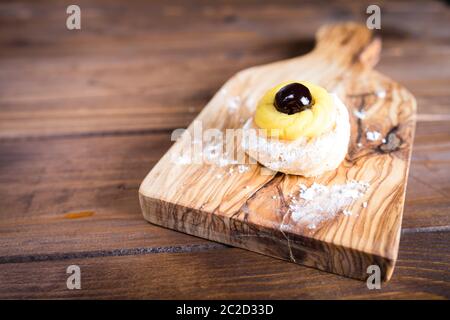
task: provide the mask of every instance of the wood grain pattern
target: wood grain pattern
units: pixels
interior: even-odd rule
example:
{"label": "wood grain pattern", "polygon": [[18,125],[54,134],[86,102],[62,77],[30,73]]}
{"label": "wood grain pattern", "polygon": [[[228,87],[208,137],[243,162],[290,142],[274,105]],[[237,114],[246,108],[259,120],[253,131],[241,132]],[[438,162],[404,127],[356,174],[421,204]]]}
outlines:
{"label": "wood grain pattern", "polygon": [[[171,159],[192,142],[181,138],[145,178],[140,189],[140,198],[144,216],[150,222],[198,236],[248,249],[301,264],[360,279],[367,278],[367,266],[375,264],[381,268],[383,280],[388,280],[392,274],[397,256],[408,168],[415,125],[415,99],[403,87],[371,70],[379,58],[380,40],[372,38],[370,31],[363,26],[351,23],[322,27],[317,34],[317,45],[311,53],[302,57],[243,70],[227,82],[196,119],[205,128],[217,128],[222,131],[242,126],[242,121],[249,118],[257,100],[268,88],[288,79],[305,79],[321,85],[341,96],[351,110],[366,111],[369,119],[362,121],[353,116],[351,145],[345,161],[337,170],[312,179],[282,174],[262,175],[259,165],[253,165],[248,173],[227,175],[228,167],[190,164],[184,165],[175,164]],[[310,230],[293,220],[288,209],[288,194],[297,192],[299,183],[310,185],[314,182],[329,185],[343,183],[352,179],[371,183],[368,197],[370,206],[363,210],[360,202],[350,208],[356,215],[349,218],[341,215]],[[368,141],[363,137],[368,129],[379,131],[388,143],[382,144]],[[241,104],[239,111],[230,115],[226,100],[236,96],[240,97]],[[376,98],[380,89],[387,95],[383,99]],[[190,125],[190,136],[194,137],[194,125]],[[217,174],[223,175],[224,179],[213,179]],[[288,230],[281,229],[286,224],[290,226]],[[358,143],[364,143],[364,147],[358,148]]]}
{"label": "wood grain pattern", "polygon": [[[244,250],[226,247],[188,252],[147,254],[141,255],[106,257],[92,257],[88,259],[75,258],[64,260],[23,263],[0,264],[0,298],[55,298],[78,299],[82,298],[101,299],[288,299],[450,299],[450,253],[448,244],[450,232],[437,232],[435,233],[409,233],[402,236],[401,250],[394,277],[387,283],[383,283],[380,290],[368,290],[365,283],[289,263]],[[82,290],[66,290],[67,273],[65,269],[72,264],[79,265],[82,271]],[[428,250],[420,244],[427,243],[438,250]]]}
{"label": "wood grain pattern", "polygon": [[[65,29],[65,2],[18,0],[0,2],[0,200],[0,213],[0,297],[171,298],[321,298],[394,299],[449,298],[448,257],[446,253],[450,222],[450,94],[449,7],[442,1],[387,1],[381,3],[383,48],[377,69],[405,86],[418,98],[418,120],[407,190],[398,263],[393,278],[379,290],[368,291],[364,283],[237,249],[148,224],[142,217],[136,195],[141,179],[171,145],[169,136],[173,129],[187,126],[227,78],[242,68],[305,54],[314,45],[314,32],[323,24],[345,20],[366,21],[365,9],[372,1],[301,1],[219,0],[214,2],[173,0],[160,2],[142,0],[122,1],[77,0],[83,11],[83,30],[72,33]],[[73,262],[83,267],[83,291],[65,291],[66,267]],[[65,214],[93,210],[94,216],[67,220]],[[200,269],[201,278],[191,273],[194,266]],[[194,252],[199,244],[208,252]],[[172,279],[176,287],[165,285]]]}
{"label": "wood grain pattern", "polygon": [[[350,20],[364,22],[366,18],[365,10],[371,1],[344,0],[330,5],[325,1],[315,2],[277,1],[276,5],[270,1],[215,1],[214,5],[201,2],[172,1],[160,4],[143,0],[133,0],[132,4],[124,5],[121,0],[110,0],[108,5],[89,0],[79,0],[78,4],[85,9],[83,32],[71,33],[65,29],[65,9],[62,3],[52,4],[21,0],[13,3],[0,3],[1,25],[3,31],[0,35],[0,121],[0,138],[123,133],[180,128],[188,126],[225,80],[241,69],[304,54],[314,46],[314,32],[322,25],[331,21]],[[432,1],[422,2],[397,1],[383,4],[383,49],[379,70],[403,85],[416,95],[418,102],[419,120],[433,118],[438,121],[448,113],[448,80],[450,76],[450,52],[448,48],[448,35],[442,31],[448,29],[449,11],[442,2]],[[122,15],[125,23],[110,24]],[[161,85],[170,81],[173,85]]]}
{"label": "wood grain pattern", "polygon": [[[144,251],[149,248],[190,246],[211,242],[148,224],[142,217],[136,195],[142,178],[146,173],[147,167],[155,164],[171,145],[169,134],[145,134],[125,136],[82,137],[78,138],[68,137],[21,141],[0,141],[0,192],[2,196],[2,204],[9,209],[3,211],[0,226],[0,261],[34,260],[71,254],[91,256],[91,252],[104,251],[104,255],[118,248]],[[450,181],[446,175],[450,168],[450,122],[422,122],[418,124],[409,178],[403,228],[412,232],[416,230],[435,230],[450,225],[449,209],[450,205]],[[95,212],[92,216],[76,219],[67,219],[65,214],[85,210]],[[104,155],[107,151],[109,160],[106,167]],[[120,149],[113,146],[122,145]]]}
{"label": "wood grain pattern", "polygon": [[[169,134],[143,134],[139,135],[91,137],[67,137],[20,141],[0,141],[0,192],[2,196],[2,204],[9,209],[3,211],[0,223],[0,257],[1,261],[38,260],[48,257],[63,256],[67,253],[90,256],[91,252],[104,251],[104,255],[116,249],[146,250],[150,248],[188,246],[211,242],[148,224],[142,217],[136,196],[142,177],[146,175],[147,167],[155,164],[171,145]],[[416,230],[434,230],[450,225],[450,181],[446,175],[450,170],[450,122],[419,122],[417,129],[406,198],[403,228],[409,232]],[[94,212],[92,216],[76,219],[67,219],[65,214],[87,210]],[[105,152],[109,155],[108,165],[105,166]]]}

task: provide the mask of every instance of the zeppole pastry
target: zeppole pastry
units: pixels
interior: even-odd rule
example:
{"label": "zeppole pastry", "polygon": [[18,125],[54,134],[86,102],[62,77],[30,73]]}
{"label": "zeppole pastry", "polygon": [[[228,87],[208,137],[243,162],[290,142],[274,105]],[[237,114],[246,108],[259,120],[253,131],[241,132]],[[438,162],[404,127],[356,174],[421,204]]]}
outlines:
{"label": "zeppole pastry", "polygon": [[[283,83],[267,91],[258,103],[254,116],[245,123],[244,128],[245,135],[242,144],[246,153],[266,167],[275,171],[309,177],[318,175],[337,168],[346,156],[350,137],[350,126],[347,108],[335,94],[330,94],[324,88],[305,81]],[[253,137],[250,137],[249,132],[253,132]]]}

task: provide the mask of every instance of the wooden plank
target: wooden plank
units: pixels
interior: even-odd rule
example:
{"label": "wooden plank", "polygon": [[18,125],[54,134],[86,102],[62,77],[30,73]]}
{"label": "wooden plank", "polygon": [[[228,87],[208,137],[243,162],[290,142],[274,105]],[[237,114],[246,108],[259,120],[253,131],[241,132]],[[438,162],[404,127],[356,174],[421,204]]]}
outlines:
{"label": "wooden plank", "polygon": [[18,263],[34,261],[59,260],[92,257],[134,255],[151,252],[189,252],[197,250],[204,250],[224,247],[220,244],[213,243],[203,239],[172,231],[152,225],[143,220],[141,214],[134,214],[112,215],[103,215],[99,217],[70,219],[65,216],[58,218],[41,217],[37,220],[27,221],[26,219],[16,220],[12,223],[1,223],[0,228],[1,236],[0,263]]}
{"label": "wooden plank", "polygon": [[[200,239],[150,225],[142,217],[137,199],[138,187],[149,166],[153,166],[170,145],[169,133],[125,136],[100,136],[73,138],[50,138],[34,140],[12,140],[0,141],[0,191],[3,207],[9,209],[1,211],[0,230],[0,257],[9,258],[19,256],[23,258],[59,253],[90,252],[122,248],[133,249],[153,247],[198,244]],[[450,122],[439,121],[435,122],[423,122],[418,124],[407,191],[403,227],[409,229],[450,226],[450,181],[447,177],[450,167]],[[94,215],[69,220],[66,214],[92,210]]]}
{"label": "wooden plank", "polygon": [[[315,31],[323,24],[338,20],[353,20],[364,22],[367,16],[365,12],[370,0],[363,1],[356,3],[350,0],[324,5],[319,2],[298,3],[292,0],[276,2],[252,0],[244,2],[237,0],[229,0],[216,1],[213,5],[200,1],[185,2],[180,0],[167,3],[150,2],[143,0],[135,0],[132,4],[124,6],[122,0],[113,0],[105,4],[99,1],[79,0],[79,6],[84,9],[84,23],[82,32],[72,33],[65,29],[65,3],[37,2],[29,0],[18,3],[5,3],[0,6],[3,28],[8,31],[1,34],[0,39],[12,51],[1,53],[6,56],[10,53],[31,54],[30,47],[44,51],[53,46],[51,52],[58,55],[63,49],[67,53],[79,53],[86,52],[88,40],[94,40],[99,46],[93,49],[103,53],[105,43],[127,39],[134,40],[141,37],[157,37],[157,41],[178,38],[182,35],[199,40],[193,43],[190,38],[177,42],[182,46],[202,43],[208,49],[208,44],[201,40],[201,35],[219,33],[258,35],[272,38],[284,35],[302,37],[307,35],[311,38]],[[391,1],[383,4],[383,31],[396,41],[408,38],[439,40],[448,39],[448,34],[444,29],[448,24],[448,9],[443,2],[435,1],[411,1],[407,3],[403,1]],[[119,15],[124,23],[110,25]],[[21,22],[21,28],[17,28],[17,22]],[[209,39],[215,45],[215,37]],[[79,45],[70,48],[72,42]],[[229,37],[231,43],[234,37]],[[207,28],[214,24],[214,28]]]}
{"label": "wooden plank", "polygon": [[3,209],[1,213],[0,232],[0,261],[20,261],[45,259],[47,255],[63,256],[100,254],[117,249],[130,250],[150,248],[157,251],[159,247],[173,247],[205,244],[207,241],[150,225],[144,220],[140,211],[137,195],[138,186],[148,167],[154,164],[171,143],[169,134],[153,134],[141,136],[120,136],[72,138],[62,138],[45,140],[9,141],[0,142],[0,191]]}
{"label": "wooden plank", "polygon": [[450,171],[450,122],[442,121],[434,122],[430,121],[418,123],[414,144],[406,196],[405,213],[403,223],[403,228],[411,228],[424,227],[428,224],[435,226],[450,226],[450,181],[449,177]]}
{"label": "wooden plank", "polygon": [[[323,23],[344,18],[364,21],[366,4],[349,1],[320,7],[314,2],[299,5],[291,2],[269,3],[258,3],[258,14],[254,9],[255,3],[218,3],[213,6],[202,2],[190,4],[183,2],[168,4],[134,1],[133,5],[123,6],[119,0],[106,4],[83,0],[79,4],[83,9],[83,31],[76,33],[65,30],[65,9],[63,4],[50,4],[43,2],[26,1],[22,3],[0,4],[2,31],[0,39],[0,137],[21,137],[78,134],[90,132],[103,133],[125,132],[186,127],[226,79],[240,69],[303,54],[312,47],[314,31]],[[420,119],[449,119],[448,99],[449,57],[448,34],[441,31],[448,29],[448,8],[436,2],[405,4],[391,1],[383,5],[383,27],[380,34],[386,39],[379,70],[403,84],[418,97]],[[111,23],[120,15],[125,21],[111,28]],[[206,32],[209,40],[204,42]]]}
{"label": "wooden plank", "polygon": [[0,186],[3,207],[9,210],[2,210],[2,220],[34,217],[39,216],[59,217],[67,212],[91,210],[100,215],[107,214],[113,215],[128,212],[140,212],[137,197],[137,185],[147,171],[147,166],[152,166],[171,145],[170,134],[165,133],[137,136],[117,136],[49,139],[41,140],[8,140],[0,142]]}
{"label": "wooden plank", "polygon": [[[148,224],[142,217],[137,199],[138,187],[149,166],[154,165],[171,144],[169,133],[123,136],[93,136],[39,139],[35,140],[0,140],[0,186],[1,202],[7,210],[3,210],[0,225],[0,257],[7,259],[45,256],[49,254],[81,252],[95,252],[101,250],[113,250],[123,247],[128,249],[199,244],[203,240]],[[418,124],[407,191],[403,227],[409,229],[450,226],[450,183],[447,178],[450,174],[450,122],[423,122]],[[92,211],[95,215],[68,220],[66,213]]]}
{"label": "wooden plank", "polygon": [[[402,238],[400,255],[394,276],[390,282],[382,285],[380,290],[368,290],[365,283],[345,278],[234,248],[228,248],[189,253],[165,253],[118,257],[110,257],[27,263],[0,264],[0,298],[86,298],[109,299],[131,298],[168,299],[312,299],[450,299],[450,253],[448,243],[450,239],[450,232],[437,232],[435,233],[406,233]],[[81,290],[66,290],[66,268],[73,264],[81,267]]]}

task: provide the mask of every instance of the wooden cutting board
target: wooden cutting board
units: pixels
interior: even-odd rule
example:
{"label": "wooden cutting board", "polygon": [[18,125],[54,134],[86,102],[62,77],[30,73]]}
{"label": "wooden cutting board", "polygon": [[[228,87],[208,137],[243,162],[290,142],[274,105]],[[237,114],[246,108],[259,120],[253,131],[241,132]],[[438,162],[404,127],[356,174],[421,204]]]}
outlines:
{"label": "wooden cutting board", "polygon": [[[189,141],[189,135],[194,136],[195,125],[191,124],[187,131],[162,158],[142,182],[139,193],[140,201],[145,219],[152,223],[190,234],[357,279],[366,279],[368,265],[379,265],[383,281],[391,277],[397,258],[406,186],[414,132],[416,103],[414,97],[399,84],[372,70],[379,57],[381,42],[364,26],[352,23],[323,26],[316,35],[317,44],[312,52],[300,57],[243,70],[228,80],[197,117],[203,129],[216,128],[222,131],[241,128],[244,121],[253,115],[258,100],[267,89],[286,80],[306,80],[319,84],[340,97],[349,109],[352,131],[347,157],[338,169],[315,178],[305,178],[268,171],[258,164],[252,164],[244,167],[227,163],[189,164],[178,157],[183,151],[205,142]],[[315,182],[329,187],[353,180],[369,182],[365,195],[346,208],[346,215],[342,211],[312,228],[291,220],[289,195],[300,193],[300,183],[310,187]],[[380,133],[380,139],[367,139],[367,131]],[[241,151],[237,142],[235,152]],[[205,151],[203,144],[197,151]]]}

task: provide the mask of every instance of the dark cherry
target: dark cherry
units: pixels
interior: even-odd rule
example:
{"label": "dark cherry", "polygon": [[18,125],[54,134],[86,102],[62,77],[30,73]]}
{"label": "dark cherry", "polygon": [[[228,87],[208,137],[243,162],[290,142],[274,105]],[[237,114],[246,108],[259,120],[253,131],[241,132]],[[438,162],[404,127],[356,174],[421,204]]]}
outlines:
{"label": "dark cherry", "polygon": [[276,93],[275,98],[275,107],[278,111],[289,115],[297,113],[305,110],[312,107],[312,97],[309,89],[305,86],[299,83],[292,83],[283,87]]}

